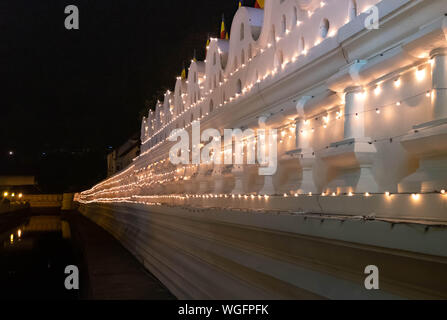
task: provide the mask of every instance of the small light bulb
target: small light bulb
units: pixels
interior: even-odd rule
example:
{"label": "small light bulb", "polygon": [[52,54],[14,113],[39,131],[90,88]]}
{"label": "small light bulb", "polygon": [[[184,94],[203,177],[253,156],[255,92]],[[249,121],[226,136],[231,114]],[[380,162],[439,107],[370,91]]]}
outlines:
{"label": "small light bulb", "polygon": [[381,92],[381,88],[379,85],[375,87],[374,92],[374,93],[376,96],[380,94]]}
{"label": "small light bulb", "polygon": [[418,69],[416,72],[416,77],[418,81],[422,81],[425,77],[426,73],[425,67],[424,69]]}

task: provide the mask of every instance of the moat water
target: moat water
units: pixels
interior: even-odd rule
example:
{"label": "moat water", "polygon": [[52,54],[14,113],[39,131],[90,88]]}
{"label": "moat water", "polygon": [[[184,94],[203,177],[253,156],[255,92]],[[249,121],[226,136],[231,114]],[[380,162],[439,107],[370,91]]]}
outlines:
{"label": "moat water", "polygon": [[27,215],[17,221],[7,230],[1,230],[0,235],[0,299],[52,299],[71,300],[79,298],[79,292],[65,289],[65,280],[68,275],[65,272],[65,268],[70,265],[76,265],[74,250],[70,240],[70,227],[68,223],[62,220],[58,214],[41,212],[43,213]]}

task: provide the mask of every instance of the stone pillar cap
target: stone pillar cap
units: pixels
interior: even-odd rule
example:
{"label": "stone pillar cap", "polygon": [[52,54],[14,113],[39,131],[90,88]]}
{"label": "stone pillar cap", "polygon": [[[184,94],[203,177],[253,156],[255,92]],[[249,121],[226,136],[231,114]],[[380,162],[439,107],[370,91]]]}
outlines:
{"label": "stone pillar cap", "polygon": [[361,86],[349,86],[351,87],[347,87],[344,92],[347,93],[352,93],[363,92],[364,90],[365,89]]}
{"label": "stone pillar cap", "polygon": [[447,55],[447,47],[440,47],[442,48],[437,48],[431,51],[430,53],[430,57],[432,58],[436,56],[445,55]]}

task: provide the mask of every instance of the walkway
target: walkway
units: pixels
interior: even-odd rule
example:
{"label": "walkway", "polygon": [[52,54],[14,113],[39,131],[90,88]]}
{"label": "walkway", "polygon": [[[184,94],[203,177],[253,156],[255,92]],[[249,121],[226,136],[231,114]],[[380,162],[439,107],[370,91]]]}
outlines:
{"label": "walkway", "polygon": [[154,276],[147,272],[141,264],[112,236],[104,230],[77,212],[63,214],[63,219],[68,221],[70,225],[72,237],[75,244],[77,253],[84,265],[78,266],[81,274],[81,283],[88,283],[88,288],[83,289],[81,295],[84,299],[104,300],[114,299],[125,300],[169,300],[176,299]]}

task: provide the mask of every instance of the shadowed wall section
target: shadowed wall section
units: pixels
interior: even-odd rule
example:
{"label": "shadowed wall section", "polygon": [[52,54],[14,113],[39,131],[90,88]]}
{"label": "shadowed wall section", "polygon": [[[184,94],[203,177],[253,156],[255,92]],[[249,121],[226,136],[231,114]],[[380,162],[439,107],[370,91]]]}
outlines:
{"label": "shadowed wall section", "polygon": [[[165,206],[148,206],[129,204],[91,204],[80,206],[80,212],[108,231],[128,249],[180,299],[358,299],[447,298],[447,280],[443,275],[447,262],[447,250],[441,248],[438,256],[427,254],[427,248],[438,247],[447,240],[442,228],[417,225],[399,224],[351,218],[344,220],[309,216],[253,213],[237,211],[177,208]],[[367,291],[364,286],[364,268],[369,265],[377,265],[380,271],[380,291]],[[376,245],[361,244],[369,242],[371,237],[376,238]],[[411,239],[404,243],[395,240],[399,238]]]}

